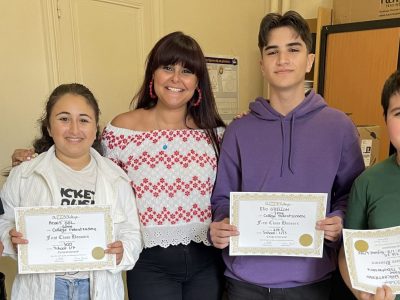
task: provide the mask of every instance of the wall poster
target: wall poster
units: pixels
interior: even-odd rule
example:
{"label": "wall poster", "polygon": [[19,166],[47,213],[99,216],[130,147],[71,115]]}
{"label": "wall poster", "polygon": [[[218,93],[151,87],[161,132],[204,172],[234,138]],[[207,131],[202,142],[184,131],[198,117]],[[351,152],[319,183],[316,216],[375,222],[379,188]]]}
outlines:
{"label": "wall poster", "polygon": [[238,113],[239,106],[238,71],[238,58],[226,56],[206,56],[207,67],[209,74],[213,92],[217,104],[217,108],[219,113],[226,124],[229,124]]}

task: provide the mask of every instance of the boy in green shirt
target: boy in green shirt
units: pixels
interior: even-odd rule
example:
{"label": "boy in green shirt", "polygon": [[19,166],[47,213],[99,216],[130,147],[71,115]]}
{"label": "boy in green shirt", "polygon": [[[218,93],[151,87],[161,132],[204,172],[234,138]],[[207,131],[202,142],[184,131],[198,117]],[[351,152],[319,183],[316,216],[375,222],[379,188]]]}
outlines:
{"label": "boy in green shirt", "polygon": [[[361,174],[354,182],[350,195],[345,222],[345,228],[352,229],[378,229],[392,227],[400,225],[400,187],[399,183],[400,179],[400,71],[396,71],[387,79],[383,88],[381,99],[382,106],[389,136],[391,142],[396,149],[396,153],[376,165],[371,167]],[[343,246],[339,255],[339,265],[342,276],[344,280],[355,296],[360,300],[388,300],[393,299],[400,300],[400,296],[395,297],[388,286],[379,287],[374,295],[357,290],[351,288],[351,285],[343,249]]]}

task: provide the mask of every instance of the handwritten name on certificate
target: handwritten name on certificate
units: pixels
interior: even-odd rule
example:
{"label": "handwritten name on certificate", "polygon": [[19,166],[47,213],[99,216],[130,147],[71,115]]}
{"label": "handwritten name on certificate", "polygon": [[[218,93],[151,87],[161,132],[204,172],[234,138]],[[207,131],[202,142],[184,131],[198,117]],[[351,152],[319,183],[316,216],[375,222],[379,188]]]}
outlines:
{"label": "handwritten name on certificate", "polygon": [[394,294],[400,294],[400,226],[374,230],[357,230],[343,229],[344,246],[346,259],[350,277],[353,288],[374,294],[376,292],[376,288],[386,284],[390,286]]}
{"label": "handwritten name on certificate", "polygon": [[28,240],[29,244],[18,245],[18,270],[20,274],[77,271],[102,270],[115,268],[115,255],[105,254],[106,245],[113,241],[113,225],[110,206],[92,205],[94,206],[69,206],[47,207],[21,207],[15,209],[16,228]]}
{"label": "handwritten name on certificate", "polygon": [[323,231],[314,229],[317,221],[325,218],[327,198],[327,194],[321,193],[267,193],[233,192],[230,195],[230,222],[238,228],[240,234],[230,238],[230,255],[262,255],[285,256],[322,257],[324,237]]}

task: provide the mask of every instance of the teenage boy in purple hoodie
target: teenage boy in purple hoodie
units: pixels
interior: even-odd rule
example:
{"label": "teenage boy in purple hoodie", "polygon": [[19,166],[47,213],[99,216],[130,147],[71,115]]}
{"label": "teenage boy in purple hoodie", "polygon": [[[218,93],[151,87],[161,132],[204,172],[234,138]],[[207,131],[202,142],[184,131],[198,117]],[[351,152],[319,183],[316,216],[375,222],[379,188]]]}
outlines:
{"label": "teenage boy in purple hoodie", "polygon": [[[289,11],[282,16],[274,13],[266,15],[260,24],[259,39],[259,46],[261,53],[261,71],[270,88],[270,99],[258,98],[250,106],[250,113],[232,123],[225,132],[219,161],[217,177],[212,199],[213,222],[210,227],[210,237],[215,247],[224,249],[223,255],[226,266],[227,290],[229,299],[238,299],[320,300],[329,299],[332,272],[337,268],[337,251],[340,245],[342,225],[349,191],[353,181],[364,169],[357,130],[352,122],[344,113],[328,107],[324,99],[313,91],[304,93],[304,82],[305,74],[310,71],[314,60],[314,54],[310,53],[312,44],[309,28],[305,20],[297,12]],[[230,257],[228,251],[229,237],[240,234],[234,226],[229,224],[229,195],[231,191],[256,192],[329,193],[326,218],[317,222],[316,228],[324,231],[325,242],[323,258],[316,258],[272,256],[236,256]]]}

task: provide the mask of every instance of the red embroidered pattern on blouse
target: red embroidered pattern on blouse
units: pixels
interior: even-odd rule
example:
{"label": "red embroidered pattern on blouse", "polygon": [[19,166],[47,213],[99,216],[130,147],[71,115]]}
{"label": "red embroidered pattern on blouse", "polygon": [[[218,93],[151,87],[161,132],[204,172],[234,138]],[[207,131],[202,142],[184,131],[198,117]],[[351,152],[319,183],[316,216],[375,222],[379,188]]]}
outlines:
{"label": "red embroidered pattern on blouse", "polygon": [[197,130],[189,130],[185,131],[179,130],[172,131],[166,130],[161,130],[146,132],[142,134],[132,135],[125,136],[124,134],[117,135],[111,130],[104,130],[102,138],[107,141],[107,145],[110,149],[114,149],[115,147],[119,147],[124,150],[128,144],[133,143],[137,146],[139,146],[145,141],[150,141],[155,144],[161,140],[162,138],[167,137],[168,141],[173,141],[175,138],[180,137],[184,143],[188,140],[188,136],[192,136],[197,141],[203,140],[210,144],[212,142],[208,139],[204,139],[204,132]]}
{"label": "red embroidered pattern on blouse", "polygon": [[195,217],[197,217],[201,223],[207,219],[211,219],[211,209],[210,205],[207,209],[200,209],[197,204],[193,204],[190,210],[186,210],[180,205],[177,210],[173,211],[168,210],[165,206],[162,208],[161,212],[157,212],[150,207],[149,206],[145,212],[139,214],[140,216],[140,220],[145,227],[150,220],[161,226],[166,220],[171,224],[175,224],[182,220],[188,223]]}
{"label": "red embroidered pattern on blouse", "polygon": [[[122,150],[133,144],[134,148],[138,152],[128,156],[127,161],[120,161],[114,157],[110,158],[119,165],[129,174],[134,172],[140,172],[140,168],[145,167],[152,169],[157,169],[162,165],[167,169],[171,169],[177,166],[181,169],[194,168],[200,170],[207,168],[206,173],[212,171],[212,178],[208,177],[202,180],[195,174],[190,178],[181,178],[178,174],[173,182],[167,182],[163,176],[156,179],[143,176],[139,173],[138,176],[130,176],[132,186],[135,192],[138,202],[140,220],[143,225],[154,224],[160,225],[167,224],[188,223],[194,220],[202,222],[209,222],[211,218],[211,208],[209,201],[213,187],[217,163],[213,148],[205,154],[204,145],[211,145],[210,139],[200,130],[166,130],[143,132],[136,134],[117,134],[112,130],[105,129],[102,138],[110,152]],[[195,193],[201,196],[198,203],[193,203],[190,208],[185,208],[175,199],[178,193],[188,198]],[[178,140],[183,144],[181,148],[170,153],[161,147],[163,141],[172,142]],[[142,199],[148,203],[149,199],[158,199],[161,198],[165,206],[157,207],[140,204]],[[192,144],[186,147],[193,147],[193,141],[207,143],[202,145],[202,150],[192,149],[185,151],[185,143],[191,140]],[[142,143],[152,144],[156,146],[160,145],[160,149],[155,151],[156,147],[150,150]]]}

